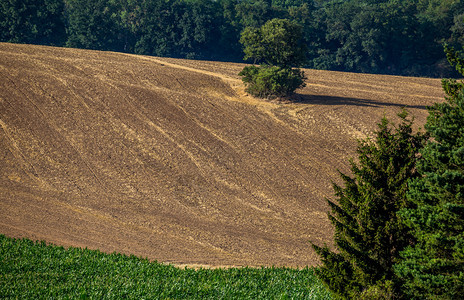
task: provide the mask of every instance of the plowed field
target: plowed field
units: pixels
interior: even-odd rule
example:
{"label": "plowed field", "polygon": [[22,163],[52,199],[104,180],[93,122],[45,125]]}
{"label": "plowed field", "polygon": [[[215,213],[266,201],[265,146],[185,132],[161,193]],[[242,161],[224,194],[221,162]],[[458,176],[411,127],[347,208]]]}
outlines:
{"label": "plowed field", "polygon": [[339,181],[337,169],[348,173],[348,159],[355,156],[356,139],[370,136],[382,116],[393,117],[406,105],[420,127],[424,125],[427,114],[426,106],[444,100],[440,80],[306,70],[307,84],[292,101],[263,101],[247,96],[237,74],[244,66],[237,64],[158,58],[115,53],[0,43],[0,232],[9,236],[45,240],[59,245],[85,247],[110,252],[116,251],[174,264],[221,266],[304,266],[318,263],[308,241],[331,244],[333,232],[326,215],[327,207],[325,198],[333,196],[331,181]]}

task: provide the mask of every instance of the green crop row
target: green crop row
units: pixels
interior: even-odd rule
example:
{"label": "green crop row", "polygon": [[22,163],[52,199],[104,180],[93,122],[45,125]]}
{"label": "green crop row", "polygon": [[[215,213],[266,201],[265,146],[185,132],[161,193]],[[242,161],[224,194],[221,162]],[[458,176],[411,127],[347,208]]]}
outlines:
{"label": "green crop row", "polygon": [[329,294],[315,276],[311,267],[300,270],[286,268],[254,268],[202,269],[196,270],[187,268],[183,269],[150,261],[141,258],[114,253],[106,254],[99,251],[77,248],[65,248],[25,239],[13,239],[0,234],[0,298],[42,299],[47,298],[104,298],[118,299],[122,298],[141,299],[310,299],[330,299]]}

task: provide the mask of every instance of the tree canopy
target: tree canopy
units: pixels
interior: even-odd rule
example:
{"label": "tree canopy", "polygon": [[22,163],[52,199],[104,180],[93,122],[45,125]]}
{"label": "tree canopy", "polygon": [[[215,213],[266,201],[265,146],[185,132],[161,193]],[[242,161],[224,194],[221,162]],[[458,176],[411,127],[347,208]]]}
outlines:
{"label": "tree canopy", "polygon": [[[394,267],[404,283],[403,287],[409,298],[420,299],[438,298],[443,299],[460,299],[464,293],[464,83],[449,79],[442,82],[447,97],[445,102],[436,104],[429,109],[430,113],[425,127],[430,134],[432,138],[421,151],[421,158],[418,162],[417,167],[421,176],[413,180],[407,195],[409,200],[413,203],[413,207],[403,209],[400,214],[405,224],[411,228],[416,242],[401,253],[403,260]],[[464,75],[464,54],[448,46],[446,50],[449,61],[454,64],[459,72]]]}
{"label": "tree canopy", "polygon": [[[304,46],[305,67],[330,70],[407,75],[436,76],[453,75],[442,53],[443,41],[456,46],[464,45],[464,1],[450,0],[341,0],[337,1],[311,0],[146,0],[139,1],[131,0],[9,0],[0,2],[0,42],[26,43],[128,52],[150,55],[213,60],[242,61],[243,57],[239,41],[243,30],[249,27],[247,34],[259,38],[260,27],[274,19],[286,19],[302,33],[304,39],[296,47]],[[261,60],[262,49],[251,49],[249,58]],[[276,45],[275,41],[282,40],[282,34],[276,32],[266,43]],[[286,62],[272,59],[268,63],[286,64]],[[293,33],[292,26],[285,31]],[[293,37],[289,36],[288,45]],[[281,48],[274,48],[274,52]]]}
{"label": "tree canopy", "polygon": [[0,1],[0,41],[18,43],[25,43],[45,45],[55,45],[60,46],[66,41],[65,28],[65,24],[63,16],[64,6],[63,0],[11,0],[7,1]]}
{"label": "tree canopy", "polygon": [[301,26],[286,19],[272,19],[259,28],[248,27],[241,33],[240,43],[244,45],[244,51],[245,55],[244,59],[253,59],[255,63],[262,63],[284,67],[290,67],[294,66],[298,67],[304,64],[306,60],[305,53],[305,47],[302,41],[302,28]]}
{"label": "tree canopy", "polygon": [[[329,201],[331,209],[329,217],[335,228],[335,252],[326,247],[313,246],[322,259],[323,266],[315,272],[336,296],[347,299],[359,298],[364,299],[461,299],[464,292],[464,82],[445,78],[441,83],[446,94],[445,101],[429,107],[429,115],[425,124],[426,134],[412,134],[410,122],[405,120],[392,132],[384,119],[379,126],[374,142],[362,142],[358,148],[359,163],[350,162],[353,177],[341,174],[345,186],[334,185],[337,202]],[[445,45],[445,51],[449,62],[464,76],[464,52]]]}
{"label": "tree canopy", "polygon": [[[393,266],[400,258],[399,251],[407,246],[413,239],[407,228],[400,222],[396,214],[397,210],[411,206],[406,198],[409,179],[418,176],[415,167],[417,154],[426,139],[426,135],[419,133],[412,133],[412,121],[406,118],[406,113],[400,114],[402,121],[395,129],[391,127],[387,119],[382,120],[373,140],[369,139],[360,142],[357,150],[359,163],[351,162],[353,177],[340,173],[344,186],[333,184],[337,201],[328,201],[331,211],[328,216],[335,229],[335,241],[336,251],[332,251],[327,247],[313,246],[322,259],[323,266],[316,270],[317,274],[333,293],[345,299],[352,299],[381,292],[385,294],[400,295],[399,285]],[[380,299],[379,294],[373,298]]]}
{"label": "tree canopy", "polygon": [[248,27],[242,32],[240,41],[244,46],[245,59],[254,59],[254,63],[259,62],[264,64],[259,67],[253,66],[246,66],[239,74],[246,86],[246,91],[255,96],[263,98],[284,97],[293,94],[296,89],[305,86],[305,76],[303,71],[299,69],[294,69],[291,67],[302,65],[305,61],[305,48],[302,42],[302,35],[301,26],[284,19],[273,19],[264,24],[260,28]]}

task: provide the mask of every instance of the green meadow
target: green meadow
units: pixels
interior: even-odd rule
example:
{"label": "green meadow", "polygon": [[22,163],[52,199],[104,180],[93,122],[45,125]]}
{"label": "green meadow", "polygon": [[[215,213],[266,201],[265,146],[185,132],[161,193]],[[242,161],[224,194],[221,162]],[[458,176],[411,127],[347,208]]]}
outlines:
{"label": "green meadow", "polygon": [[46,298],[115,299],[127,298],[134,299],[331,299],[329,294],[314,274],[312,268],[298,269],[272,267],[266,268],[235,268],[203,269],[179,268],[150,261],[146,259],[114,253],[106,254],[96,250],[76,248],[65,248],[25,239],[12,239],[0,234],[0,298],[42,299]]}

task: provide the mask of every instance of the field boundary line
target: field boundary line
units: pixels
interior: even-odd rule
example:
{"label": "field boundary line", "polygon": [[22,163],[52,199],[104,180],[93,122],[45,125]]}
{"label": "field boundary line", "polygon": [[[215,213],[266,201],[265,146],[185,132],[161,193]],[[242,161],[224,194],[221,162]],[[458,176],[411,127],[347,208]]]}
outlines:
{"label": "field boundary line", "polygon": [[125,55],[140,59],[151,61],[156,63],[174,68],[181,69],[198,73],[215,77],[217,77],[225,81],[237,82],[241,82],[241,80],[228,76],[219,73],[203,70],[168,62],[156,57],[147,56],[143,55],[138,55],[134,54],[122,53]]}

